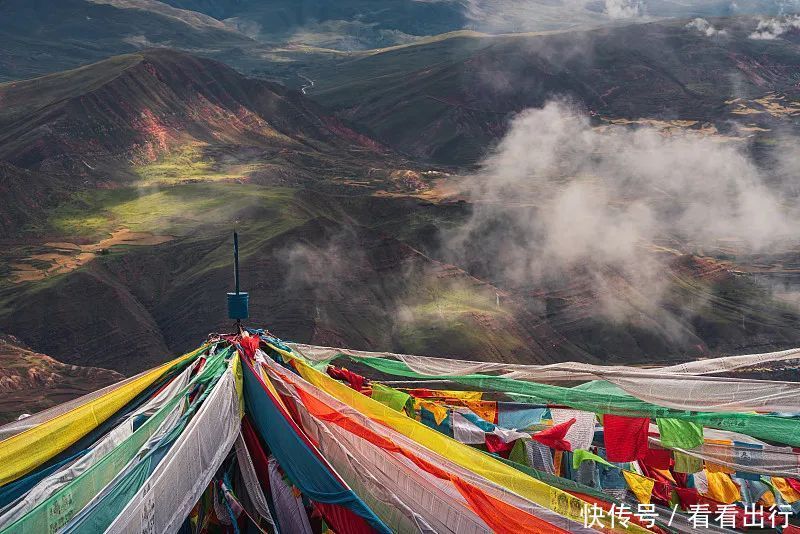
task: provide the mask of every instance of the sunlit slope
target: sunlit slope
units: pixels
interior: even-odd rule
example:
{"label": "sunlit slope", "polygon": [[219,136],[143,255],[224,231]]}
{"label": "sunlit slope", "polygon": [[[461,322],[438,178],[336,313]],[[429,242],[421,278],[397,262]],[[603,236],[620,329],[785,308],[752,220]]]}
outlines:
{"label": "sunlit slope", "polygon": [[72,177],[114,172],[121,162],[147,163],[186,143],[244,146],[256,148],[305,149],[312,153],[365,147],[355,132],[347,139],[348,129],[334,119],[327,119],[313,104],[275,84],[246,78],[220,63],[166,50],[155,50],[145,53],[118,57],[79,69],[28,81],[0,84],[4,107],[0,114],[0,158],[16,165],[52,172],[69,172]]}
{"label": "sunlit slope", "polygon": [[[27,81],[0,84],[0,97],[5,105],[0,110],[0,158],[5,168],[6,185],[0,187],[4,204],[50,206],[57,200],[68,200],[72,192],[99,186],[104,187],[171,185],[201,181],[233,181],[285,186],[333,180],[382,180],[399,164],[397,158],[386,157],[385,149],[301,95],[269,82],[247,78],[220,63],[166,50],[155,50],[144,53],[121,56],[88,66]],[[34,210],[12,211],[3,223],[1,237],[29,230],[46,231]]]}

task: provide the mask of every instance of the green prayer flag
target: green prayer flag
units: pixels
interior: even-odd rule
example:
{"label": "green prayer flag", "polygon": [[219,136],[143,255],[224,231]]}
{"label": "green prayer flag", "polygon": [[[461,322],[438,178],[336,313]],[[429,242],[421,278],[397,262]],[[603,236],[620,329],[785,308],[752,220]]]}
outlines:
{"label": "green prayer flag", "polygon": [[387,386],[372,382],[371,387],[372,385],[372,399],[377,401],[397,411],[402,411],[411,397],[410,395]]}
{"label": "green prayer flag", "polygon": [[594,454],[587,450],[579,449],[574,451],[572,460],[573,464],[573,469],[578,470],[583,461],[593,461],[597,463],[602,464],[614,468],[619,468],[612,464],[598,455]]}
{"label": "green prayer flag", "polygon": [[603,414],[608,413],[631,417],[667,418],[691,422],[704,427],[736,432],[763,439],[800,448],[800,420],[760,414],[724,412],[689,412],[655,405],[629,395],[616,386],[598,381],[584,388],[571,388],[488,375],[475,374],[467,375],[429,375],[415,372],[403,362],[379,358],[366,358],[348,355],[349,359],[369,366],[384,373],[404,377],[452,381],[485,391],[501,391],[520,402],[562,405],[575,409]]}
{"label": "green prayer flag", "polygon": [[[210,356],[201,372],[122,442],[91,466],[69,482],[52,493],[15,522],[3,529],[2,533],[19,532],[55,532],[65,525],[99,495],[107,496],[118,488],[126,489],[125,498],[116,502],[117,507],[104,506],[95,508],[85,515],[93,517],[102,516],[103,528],[93,530],[103,532],[142,485],[123,485],[118,482],[132,479],[135,468],[125,472],[126,465],[135,460],[140,450],[155,434],[162,424],[188,397],[194,386],[199,384],[205,386],[193,407],[185,412],[184,417],[192,412],[209,393],[226,368],[226,359],[234,350],[229,347]],[[146,476],[140,476],[135,482],[143,484]],[[110,490],[103,495],[104,488]],[[60,514],[54,514],[54,510],[59,510]],[[176,431],[173,425],[171,432]],[[113,488],[110,482],[115,481]],[[146,457],[152,459],[152,454]]]}
{"label": "green prayer flag", "polygon": [[509,458],[512,462],[530,467],[531,467],[528,462],[526,450],[525,439],[517,439],[510,453]]}
{"label": "green prayer flag", "polygon": [[690,474],[699,472],[704,469],[704,463],[702,459],[677,451],[673,451],[675,463],[673,470],[677,473],[681,473]]}
{"label": "green prayer flag", "polygon": [[703,443],[703,428],[700,424],[690,421],[667,418],[659,418],[656,420],[660,433],[662,446],[669,448],[694,449]]}

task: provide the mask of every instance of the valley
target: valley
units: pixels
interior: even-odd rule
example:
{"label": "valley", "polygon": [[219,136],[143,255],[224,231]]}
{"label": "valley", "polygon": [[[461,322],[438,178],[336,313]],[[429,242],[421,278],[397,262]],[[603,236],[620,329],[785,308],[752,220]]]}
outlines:
{"label": "valley", "polygon": [[[230,233],[234,227],[241,233],[243,286],[251,293],[251,317],[287,339],[326,345],[536,364],[570,360],[623,363],[643,360],[673,362],[708,355],[789,347],[798,344],[797,240],[754,253],[749,244],[723,234],[711,241],[668,229],[637,240],[629,253],[657,282],[657,295],[636,274],[617,265],[547,259],[549,243],[525,221],[542,219],[552,198],[573,184],[601,187],[614,175],[594,175],[589,164],[557,170],[545,184],[532,180],[505,199],[481,198],[475,184],[492,178],[490,160],[521,114],[559,98],[573,103],[587,117],[582,135],[613,139],[639,130],[644,137],[720,147],[750,161],[774,181],[792,172],[781,155],[796,127],[798,45],[794,33],[772,43],[747,38],[757,21],[749,16],[713,21],[728,32],[725,43],[711,41],[681,20],[500,36],[463,30],[381,48],[345,52],[281,43],[248,65],[265,43],[249,43],[242,55],[226,54],[224,41],[242,39],[235,31],[202,17],[216,17],[211,8],[201,17],[165,10],[149,23],[191,25],[192,54],[163,48],[139,50],[38,77],[0,83],[0,198],[5,207],[0,218],[0,330],[68,364],[102,367],[130,375],[197,344],[212,329],[226,330],[224,293],[231,287]],[[678,192],[649,183],[639,199],[629,191],[609,200],[612,218],[645,199],[682,212],[692,203]],[[503,268],[522,247],[528,256],[515,273]],[[614,150],[600,146],[592,156],[602,163]],[[200,41],[220,44],[216,52],[194,50]],[[476,225],[476,215],[488,209],[493,218]],[[90,9],[113,9],[98,2]]]}
{"label": "valley", "polygon": [[0,532],[279,532],[666,533],[800,530],[800,438],[797,371],[800,366],[800,0],[0,0]]}

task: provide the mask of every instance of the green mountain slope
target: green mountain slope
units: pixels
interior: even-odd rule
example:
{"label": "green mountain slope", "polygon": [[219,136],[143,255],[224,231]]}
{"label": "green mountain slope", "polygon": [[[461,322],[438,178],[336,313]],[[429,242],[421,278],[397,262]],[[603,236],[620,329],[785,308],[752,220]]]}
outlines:
{"label": "green mountain slope", "polygon": [[731,114],[727,102],[735,97],[756,98],[770,92],[795,94],[800,68],[800,48],[795,34],[772,40],[749,39],[757,23],[754,19],[738,18],[716,21],[725,28],[726,35],[711,38],[686,25],[686,21],[640,24],[582,32],[491,37],[456,35],[443,40],[389,50],[344,61],[329,69],[322,64],[305,72],[315,83],[309,94],[324,105],[337,110],[342,116],[365,125],[383,142],[415,156],[451,165],[475,162],[503,132],[510,116],[528,107],[538,107],[552,97],[573,98],[599,116],[632,119],[644,118],[677,119],[714,122],[724,131],[732,120],[743,119]]}
{"label": "green mountain slope", "polygon": [[[3,180],[8,185],[0,190],[5,203],[26,205],[50,195],[53,191],[68,185],[71,190],[113,183],[151,185],[194,180],[238,180],[287,185],[334,178],[355,180],[369,176],[379,180],[389,173],[384,164],[393,160],[380,145],[356,131],[309,100],[278,85],[244,77],[220,63],[161,49],[113,58],[78,69],[31,80],[0,84],[0,96],[5,104],[0,113],[0,161],[30,174],[27,189],[19,186],[23,178]],[[7,236],[20,229],[25,212],[9,216]],[[47,187],[35,185],[43,182],[35,177],[48,175]]]}
{"label": "green mountain slope", "polygon": [[[370,107],[376,118],[358,115],[374,129],[391,122],[385,137],[408,151],[447,159],[473,162],[490,141],[500,136],[510,111],[548,93],[514,93],[511,84],[491,90],[463,83],[477,78],[477,66],[502,65],[504,50],[538,68],[526,83],[542,80],[554,88],[583,86],[589,99],[593,87],[579,84],[592,69],[557,73],[536,53],[510,45],[567,38],[559,35],[488,38],[462,34],[376,54],[366,54],[320,84],[319,103],[274,83],[250,79],[217,62],[167,50],[144,51],[46,77],[0,85],[5,105],[0,112],[0,195],[15,209],[4,212],[0,270],[0,329],[70,364],[99,366],[130,374],[193,346],[213,328],[226,329],[224,293],[231,287],[230,231],[235,225],[242,236],[243,285],[252,293],[252,322],[270,325],[281,337],[324,344],[518,362],[583,361],[679,360],[722,351],[760,350],[798,344],[798,312],[746,276],[735,273],[739,265],[677,250],[657,253],[668,285],[658,306],[644,306],[636,285],[617,272],[603,273],[610,285],[591,284],[591,274],[577,268],[535,284],[514,283],[485,268],[495,250],[476,241],[466,257],[455,257],[440,246],[447,230],[468,222],[473,205],[444,198],[434,186],[445,174],[399,156],[357,127],[334,116],[324,105],[336,105],[345,117]],[[607,77],[624,79],[641,70],[641,58],[613,47]],[[753,68],[751,84],[761,91],[761,79],[780,86],[793,76],[792,66],[777,69],[776,62]],[[453,88],[498,108],[472,108],[447,98],[440,103],[424,95],[448,95]],[[609,317],[602,307],[612,294],[625,320]],[[714,108],[715,93],[695,104],[698,113]],[[494,240],[497,250],[514,243],[511,232]],[[617,114],[625,102],[608,95],[607,107]],[[343,100],[346,88],[363,97],[356,105]],[[762,45],[792,58],[787,44]],[[677,84],[664,86],[665,99],[680,93]],[[750,264],[770,265],[772,258],[753,258]],[[651,109],[644,97],[634,102],[643,110]],[[360,80],[346,80],[361,65]]]}
{"label": "green mountain slope", "polygon": [[231,50],[252,45],[252,40],[217,20],[202,14],[178,9],[154,0],[1,0],[0,38],[4,44],[0,56],[0,81],[29,78],[86,64],[118,54],[128,53],[150,47],[172,47],[189,51],[203,52],[207,55],[230,54]]}

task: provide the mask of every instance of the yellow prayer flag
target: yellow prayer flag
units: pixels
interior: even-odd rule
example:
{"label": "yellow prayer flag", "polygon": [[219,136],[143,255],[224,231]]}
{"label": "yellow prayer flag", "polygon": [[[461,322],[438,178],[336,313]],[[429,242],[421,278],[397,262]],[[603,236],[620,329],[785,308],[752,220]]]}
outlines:
{"label": "yellow prayer flag", "polygon": [[785,478],[776,477],[772,476],[771,480],[773,484],[779,492],[784,499],[790,504],[795,502],[800,501],[800,494],[793,487],[789,485]]}
{"label": "yellow prayer flag", "polygon": [[738,485],[733,481],[729,475],[725,473],[706,470],[706,474],[709,488],[707,496],[717,501],[727,504],[731,504],[741,499],[740,489]]}
{"label": "yellow prayer flag", "polygon": [[40,425],[33,427],[0,442],[0,486],[7,484],[30,472],[69,447],[110,417],[157,380],[175,365],[198,354],[207,347],[201,348],[143,374],[121,387],[79,406]]}
{"label": "yellow prayer flag", "polygon": [[464,401],[478,401],[482,400],[483,392],[464,391],[446,390],[442,390],[438,392],[442,398],[449,399],[458,399]]}
{"label": "yellow prayer flag", "polygon": [[772,492],[768,490],[763,493],[758,502],[762,506],[766,508],[770,508],[776,505],[775,497]]}
{"label": "yellow prayer flag", "polygon": [[484,420],[490,423],[497,423],[497,401],[465,401],[464,404],[477,415]]}
{"label": "yellow prayer flag", "polygon": [[560,477],[562,469],[563,451],[559,450],[554,450],[554,469],[555,475]]}
{"label": "yellow prayer flag", "polygon": [[653,480],[629,471],[622,471],[623,475],[630,489],[641,504],[650,504],[655,481]]}

